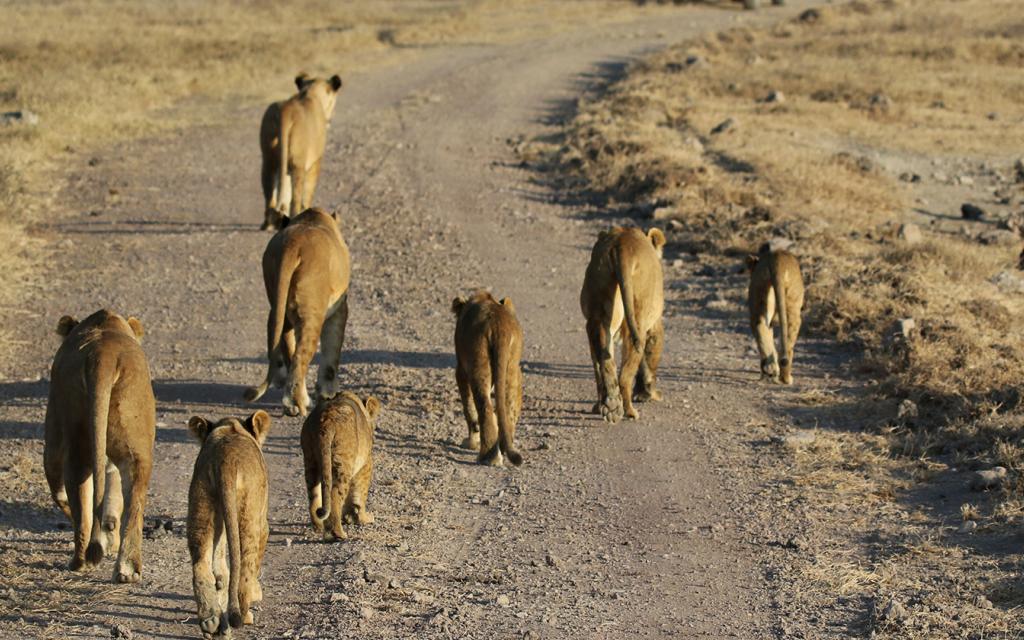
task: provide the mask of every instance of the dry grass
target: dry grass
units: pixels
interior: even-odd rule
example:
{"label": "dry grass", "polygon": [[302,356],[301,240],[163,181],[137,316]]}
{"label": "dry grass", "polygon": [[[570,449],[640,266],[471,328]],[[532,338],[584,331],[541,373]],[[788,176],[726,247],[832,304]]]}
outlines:
{"label": "dry grass", "polygon": [[[859,0],[819,9],[817,21],[795,20],[763,31],[740,28],[676,46],[637,63],[624,78],[582,101],[563,138],[531,142],[522,149],[527,162],[558,165],[568,186],[671,220],[669,237],[676,250],[702,254],[702,261],[739,264],[743,255],[774,235],[794,240],[809,287],[805,314],[809,327],[861,346],[864,368],[883,395],[913,398],[921,407],[920,417],[880,426],[879,433],[821,430],[813,445],[785,455],[771,500],[817,535],[808,557],[783,568],[785,588],[802,593],[793,599],[815,621],[841,596],[856,613],[847,622],[849,635],[911,638],[1020,637],[1024,595],[1013,569],[1018,553],[1000,548],[1019,526],[1024,512],[1024,421],[1017,389],[1024,376],[1024,334],[1014,329],[1024,307],[1020,294],[1003,293],[990,279],[1004,270],[1014,271],[1021,245],[987,246],[958,231],[924,229],[924,240],[911,246],[896,237],[899,223],[914,219],[912,192],[890,167],[906,167],[928,177],[938,167],[986,164],[992,181],[1022,197],[1012,164],[1024,147],[1024,21],[1014,0]],[[1007,467],[1011,482],[991,494],[966,494],[963,472],[995,464]],[[826,409],[841,401],[827,391],[812,389],[786,396],[792,404]],[[946,490],[963,493],[963,512],[939,512]],[[907,340],[894,337],[894,323],[901,318],[915,318],[918,330]],[[893,596],[907,609],[907,619],[885,619],[884,608]],[[965,518],[977,523],[977,539],[957,530]],[[720,134],[711,131],[730,117],[734,125]],[[765,100],[774,90],[785,99]]]}
{"label": "dry grass", "polygon": [[43,256],[40,243],[31,241],[23,228],[49,207],[60,184],[62,165],[81,153],[125,139],[153,134],[191,122],[212,123],[226,120],[238,104],[261,103],[286,96],[293,88],[291,80],[298,71],[343,74],[404,60],[431,46],[445,43],[502,41],[554,32],[585,19],[617,20],[634,10],[611,0],[351,0],[344,2],[305,0],[283,4],[260,0],[212,4],[195,0],[138,3],[121,0],[64,0],[29,3],[0,0],[0,112],[28,109],[39,116],[39,126],[0,126],[0,222],[5,228],[5,246],[16,246],[0,255],[0,269],[7,275],[0,287],[0,309],[17,299],[19,287],[38,275]]}
{"label": "dry grass", "polygon": [[[1024,75],[1021,71],[1023,22],[1012,22],[1013,0],[959,1],[891,0],[823,8],[816,22],[795,21],[767,30],[736,29],[673,48],[647,59],[597,100],[584,101],[563,145],[549,149],[560,163],[573,169],[586,185],[616,200],[659,204],[684,225],[676,237],[685,249],[731,255],[749,251],[773,234],[797,240],[807,281],[811,325],[862,345],[868,361],[894,394],[908,395],[948,417],[968,414],[983,401],[1006,403],[1024,372],[1024,337],[1010,327],[1024,309],[1019,296],[1003,294],[989,279],[1014,265],[1019,246],[984,246],[960,235],[927,235],[923,243],[911,247],[896,240],[896,228],[912,205],[906,188],[863,156],[867,153],[925,165],[932,158],[984,158],[1011,180],[1013,155],[1024,147]],[[896,318],[915,317],[919,331],[907,345],[890,340]],[[723,134],[708,133],[729,117],[736,123]],[[783,102],[765,102],[771,91],[783,93]],[[996,127],[988,117],[993,111],[1004,115]]]}

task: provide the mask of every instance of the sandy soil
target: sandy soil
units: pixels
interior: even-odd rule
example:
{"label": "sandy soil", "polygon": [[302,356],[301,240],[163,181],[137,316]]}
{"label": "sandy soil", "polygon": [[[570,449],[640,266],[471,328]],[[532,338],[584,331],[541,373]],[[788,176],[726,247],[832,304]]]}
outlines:
{"label": "sandy soil", "polygon": [[[275,416],[266,451],[271,483],[271,537],[263,572],[265,602],[243,637],[727,637],[760,638],[783,634],[775,566],[786,559],[788,535],[776,530],[770,487],[758,464],[768,427],[785,431],[792,420],[776,404],[789,390],[761,385],[740,310],[704,305],[714,286],[691,262],[667,255],[667,352],[661,375],[665,403],[640,406],[641,420],[611,427],[584,412],[593,403],[593,382],[577,299],[591,240],[611,219],[585,215],[585,207],[549,191],[519,166],[508,140],[544,134],[571,113],[576,95],[593,82],[621,72],[629,57],[671,41],[743,21],[765,21],[791,15],[812,2],[790,2],[790,7],[751,14],[712,6],[689,7],[624,25],[584,28],[535,42],[426,49],[414,62],[353,76],[336,112],[317,201],[341,212],[353,257],[352,310],[342,369],[345,387],[383,399],[370,504],[378,520],[337,545],[319,543],[306,522],[298,418],[280,417],[279,393],[269,393],[260,405]],[[65,170],[67,185],[48,224],[37,230],[49,247],[49,281],[17,310],[4,309],[5,322],[24,325],[0,370],[0,489],[0,637],[108,637],[131,630],[138,637],[197,636],[184,531],[187,486],[197,448],[184,429],[189,415],[242,415],[242,389],[262,377],[265,309],[258,259],[269,236],[257,230],[261,217],[256,136],[262,105],[246,104],[227,123],[74,156]],[[46,495],[40,462],[48,367],[58,342],[51,329],[62,313],[85,315],[102,305],[138,316],[145,322],[160,424],[147,520],[143,583],[133,586],[109,585],[110,561],[89,576],[66,572],[70,534]],[[481,468],[457,445],[464,432],[452,370],[450,299],[478,285],[513,298],[526,334],[524,411],[519,434],[527,463],[520,469]],[[834,386],[844,354],[808,338],[797,376]]]}

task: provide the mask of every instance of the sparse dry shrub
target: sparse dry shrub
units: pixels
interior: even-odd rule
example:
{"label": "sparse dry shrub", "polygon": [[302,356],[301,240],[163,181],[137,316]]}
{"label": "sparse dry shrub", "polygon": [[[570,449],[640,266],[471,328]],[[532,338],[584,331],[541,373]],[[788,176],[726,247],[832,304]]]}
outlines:
{"label": "sparse dry shrub", "polygon": [[[797,20],[764,30],[735,29],[684,43],[640,62],[627,77],[591,100],[583,100],[557,157],[599,194],[612,200],[649,202],[671,208],[683,227],[677,237],[690,250],[711,250],[723,256],[757,246],[766,236],[781,235],[798,241],[808,281],[807,314],[811,326],[863,346],[867,361],[883,373],[890,391],[922,401],[928,417],[946,421],[975,413],[979,402],[1000,397],[1024,375],[1024,337],[1011,329],[1023,306],[1018,299],[1002,293],[988,280],[1015,263],[1017,248],[985,246],[957,236],[933,236],[916,246],[901,245],[895,238],[896,223],[910,206],[906,191],[861,151],[874,148],[905,154],[1003,154],[1009,139],[1024,147],[1024,122],[1008,122],[1001,127],[981,126],[991,111],[1015,112],[1021,76],[1006,66],[1020,46],[1015,26],[1005,21],[1012,1],[972,2],[970,11],[952,1],[907,0],[902,2],[855,2],[821,10],[821,19],[808,24]],[[896,349],[888,338],[895,320],[913,316],[920,327],[914,338]],[[718,134],[710,132],[728,117],[735,123]],[[784,94],[784,101],[766,101],[771,90]]]}

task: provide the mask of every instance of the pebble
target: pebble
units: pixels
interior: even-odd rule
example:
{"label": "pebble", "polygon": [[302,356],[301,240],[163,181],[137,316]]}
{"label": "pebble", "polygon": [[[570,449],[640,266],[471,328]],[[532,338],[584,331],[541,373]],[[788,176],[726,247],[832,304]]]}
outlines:
{"label": "pebble", "polygon": [[771,90],[763,100],[763,102],[773,104],[781,104],[785,102],[785,98],[784,94],[780,91],[776,90]]}
{"label": "pebble", "polygon": [[882,611],[881,619],[893,623],[901,623],[907,619],[909,615],[904,606],[892,597]]}
{"label": "pebble", "polygon": [[960,209],[962,218],[969,220],[981,220],[986,216],[985,211],[981,208],[975,205],[968,203],[962,204]]}
{"label": "pebble", "polygon": [[511,603],[510,597],[504,594],[500,594],[502,595],[497,596],[495,603],[502,607],[510,607]]}
{"label": "pebble", "polygon": [[115,623],[110,630],[110,637],[115,639],[130,640],[133,638],[133,633],[130,627],[121,623]]}
{"label": "pebble", "polygon": [[713,128],[710,133],[714,135],[723,133],[733,128],[736,124],[735,119],[730,117],[720,123]]}
{"label": "pebble", "polygon": [[914,245],[920,243],[923,239],[923,235],[919,227],[912,223],[905,223],[900,225],[897,233],[897,237],[908,245]]}
{"label": "pebble", "polygon": [[812,444],[816,438],[815,432],[810,430],[801,430],[784,436],[773,436],[772,441],[789,449],[795,449]]}
{"label": "pebble", "polygon": [[1007,475],[1007,469],[1001,466],[997,466],[990,469],[975,472],[970,479],[969,485],[971,490],[979,491],[996,488],[999,488]]}
{"label": "pebble", "polygon": [[919,408],[911,399],[903,399],[900,403],[897,409],[897,419],[902,421],[903,420],[913,419],[919,417]]}
{"label": "pebble", "polygon": [[959,533],[970,533],[974,531],[977,527],[977,522],[971,520],[967,520],[962,523],[958,529]]}
{"label": "pebble", "polygon": [[38,116],[33,112],[26,110],[20,110],[16,111],[11,111],[0,114],[0,124],[7,126],[21,125],[34,126],[38,124],[39,120]]}
{"label": "pebble", "polygon": [[975,607],[988,610],[993,608],[993,603],[987,598],[983,595],[979,594],[974,597],[972,603]]}
{"label": "pebble", "polygon": [[372,607],[366,606],[360,607],[360,618],[367,620],[371,620],[374,616],[376,612]]}
{"label": "pebble", "polygon": [[349,601],[349,596],[343,593],[339,592],[334,592],[329,595],[328,600],[329,603],[345,602]]}

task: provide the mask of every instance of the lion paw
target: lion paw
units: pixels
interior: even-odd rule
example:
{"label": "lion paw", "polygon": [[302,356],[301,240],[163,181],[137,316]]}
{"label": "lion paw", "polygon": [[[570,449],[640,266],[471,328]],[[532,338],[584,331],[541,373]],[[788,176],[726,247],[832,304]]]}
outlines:
{"label": "lion paw", "polygon": [[480,447],[480,436],[478,432],[472,434],[467,436],[460,444],[461,448],[478,451]]}

